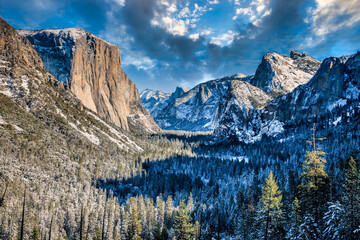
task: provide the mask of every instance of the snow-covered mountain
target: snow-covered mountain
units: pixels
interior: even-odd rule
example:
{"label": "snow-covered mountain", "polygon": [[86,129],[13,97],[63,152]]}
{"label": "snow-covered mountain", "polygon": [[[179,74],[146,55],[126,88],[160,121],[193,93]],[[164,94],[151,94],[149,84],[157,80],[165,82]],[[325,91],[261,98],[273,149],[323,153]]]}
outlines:
{"label": "snow-covered mountain", "polygon": [[164,129],[194,131],[211,131],[216,127],[218,133],[226,131],[225,129],[220,131],[218,126],[224,126],[236,121],[247,118],[248,112],[252,109],[262,108],[275,97],[290,92],[298,86],[307,83],[316,72],[320,64],[320,62],[302,53],[291,51],[290,58],[277,53],[270,52],[265,55],[254,76],[246,76],[240,73],[204,83],[198,85],[185,94],[181,96],[174,101],[168,103],[164,108],[164,102],[161,102],[162,111],[158,111],[158,108],[153,116],[158,125]]}
{"label": "snow-covered mountain", "polygon": [[254,77],[250,81],[251,84],[260,88],[274,97],[291,92],[293,90],[298,86],[307,83],[316,72],[319,67],[321,62],[302,53],[291,51],[289,57],[276,53],[272,52],[265,54],[260,65],[258,67]]}
{"label": "snow-covered mountain", "polygon": [[[209,131],[213,130],[213,125],[216,117],[216,113],[219,105],[219,101],[227,92],[232,80],[227,79],[218,79],[199,84],[190,90],[181,95],[173,95],[172,99],[166,107],[161,111],[158,114],[155,118],[155,120],[160,127],[164,129],[175,130],[198,131]],[[178,89],[175,93],[179,92]]]}
{"label": "snow-covered mountain", "polygon": [[19,34],[28,39],[43,61],[45,69],[62,82],[75,94],[86,107],[97,113],[101,117],[115,124],[125,130],[139,130],[151,132],[160,131],[159,127],[156,124],[143,106],[136,86],[128,77],[121,67],[120,48],[116,45],[108,42],[82,29],[76,28],[69,28],[67,29],[50,29],[34,31],[28,30],[18,30]]}
{"label": "snow-covered mountain", "polygon": [[186,92],[190,90],[189,89],[185,87],[177,87],[175,91],[172,94],[157,90],[157,91],[149,89],[147,89],[143,90],[140,94],[140,98],[145,108],[149,110],[150,113],[153,118],[157,117],[158,113],[163,109],[171,102],[175,99],[179,97]]}
{"label": "snow-covered mountain", "polygon": [[[331,57],[324,60],[314,77],[306,84],[299,86],[289,93],[278,97],[272,101],[263,109],[250,111],[247,118],[239,120],[237,116],[220,121],[214,132],[215,136],[223,138],[225,136],[246,142],[258,140],[264,135],[273,136],[283,132],[285,128],[293,126],[298,126],[303,123],[316,122],[321,125],[332,125],[341,123],[341,121],[351,121],[351,117],[359,113],[360,75],[360,52],[359,52],[350,57],[337,58]],[[229,112],[226,116],[231,116]]]}

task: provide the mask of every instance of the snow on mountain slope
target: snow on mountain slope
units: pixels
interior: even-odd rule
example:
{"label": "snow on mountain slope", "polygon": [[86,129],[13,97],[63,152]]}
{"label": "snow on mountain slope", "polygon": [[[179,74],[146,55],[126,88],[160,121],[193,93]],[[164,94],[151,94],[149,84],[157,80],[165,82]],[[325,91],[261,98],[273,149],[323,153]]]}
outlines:
{"label": "snow on mountain slope", "polygon": [[149,89],[144,89],[140,94],[140,98],[145,108],[149,110],[151,116],[154,118],[157,116],[158,112],[162,110],[167,104],[169,98],[171,94],[161,91],[157,90],[157,91]]}
{"label": "snow on mountain slope", "polygon": [[[122,150],[133,152],[141,152],[142,148],[135,143],[117,127],[109,129],[108,124],[92,113],[88,114],[89,112],[74,94],[64,88],[63,84],[56,79],[50,73],[45,70],[41,59],[28,40],[20,36],[15,29],[0,18],[0,68],[1,122],[9,123],[16,129],[22,129],[23,135],[25,136],[33,134],[55,147],[48,147],[53,150],[52,154],[60,154],[65,151],[63,143],[81,142],[85,145],[95,149],[107,149],[112,152]],[[114,144],[114,139],[119,142]],[[83,150],[78,149],[78,153]]]}
{"label": "snow on mountain slope", "polygon": [[212,131],[217,111],[219,105],[219,101],[226,93],[230,85],[232,80],[225,79],[218,79],[199,84],[192,89],[180,96],[173,96],[169,98],[173,98],[165,108],[156,116],[155,120],[161,128],[171,130],[201,131]]}
{"label": "snow on mountain slope", "polygon": [[256,87],[247,82],[239,80],[233,80],[225,96],[221,98],[219,106],[214,125],[217,126],[214,130],[214,136],[221,136],[227,138],[230,136],[235,135],[242,130],[240,128],[242,122],[246,122],[250,111],[254,109],[260,109],[267,105],[272,99],[270,95],[269,95],[259,88]]}
{"label": "snow on mountain slope", "polygon": [[291,128],[310,122],[316,122],[321,125],[332,124],[336,121],[336,125],[341,123],[345,119],[350,122],[355,113],[359,112],[360,76],[360,51],[358,53],[348,58],[339,58],[331,57],[324,60],[317,72],[314,76],[307,84],[298,86],[294,91],[283,96],[279,96],[262,109],[250,111],[247,118],[242,121],[234,121],[227,124],[227,131],[223,131],[224,127],[219,125],[214,132],[217,137],[229,136],[240,141],[249,142],[259,140],[263,135],[274,136],[284,131],[284,127]]}
{"label": "snow on mountain slope", "polygon": [[289,57],[276,53],[272,52],[265,54],[260,65],[257,69],[254,78],[249,82],[252,84],[260,88],[274,97],[288,93],[295,89],[298,86],[308,82],[316,72],[320,65],[320,61],[319,61],[304,54],[292,50]]}

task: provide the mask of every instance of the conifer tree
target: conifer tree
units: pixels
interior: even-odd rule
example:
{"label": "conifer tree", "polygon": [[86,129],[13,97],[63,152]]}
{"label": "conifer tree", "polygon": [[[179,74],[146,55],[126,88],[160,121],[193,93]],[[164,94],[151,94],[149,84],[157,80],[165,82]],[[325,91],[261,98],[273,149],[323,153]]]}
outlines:
{"label": "conifer tree", "polygon": [[40,240],[40,235],[38,227],[35,225],[33,228],[32,234],[31,235],[30,240]]}
{"label": "conifer tree", "polygon": [[342,199],[344,210],[344,215],[342,219],[343,224],[344,228],[344,233],[347,239],[351,240],[354,239],[360,239],[360,231],[356,231],[360,226],[360,175],[357,166],[356,161],[351,157],[349,161],[348,166],[345,173],[345,181],[343,195]]}
{"label": "conifer tree", "polygon": [[172,197],[169,195],[166,202],[165,209],[165,223],[168,228],[171,228],[172,226],[172,221],[173,207],[174,209]]}
{"label": "conifer tree", "polygon": [[130,203],[129,221],[128,230],[128,239],[135,240],[140,240],[141,238],[141,230],[142,230],[137,207],[137,201],[135,197],[131,198]]}
{"label": "conifer tree", "polygon": [[321,151],[317,151],[314,146],[314,151],[308,151],[306,155],[306,159],[303,165],[303,171],[301,174],[301,183],[299,186],[299,199],[301,208],[302,222],[300,229],[300,235],[304,237],[312,236],[319,239],[321,234],[323,225],[322,220],[323,220],[323,216],[326,210],[326,204],[328,199],[329,185],[328,175],[325,171],[325,165],[326,161],[324,158],[325,152]]}
{"label": "conifer tree", "polygon": [[162,240],[161,229],[159,223],[156,222],[154,225],[153,234],[154,240]]}
{"label": "conifer tree", "polygon": [[101,231],[99,226],[96,226],[94,235],[93,240],[101,240],[102,235],[101,237]]}
{"label": "conifer tree", "polygon": [[321,218],[320,214],[322,209],[327,201],[328,195],[328,176],[325,170],[325,166],[326,160],[322,157],[326,154],[321,151],[312,151],[306,153],[306,160],[303,165],[303,171],[301,175],[302,184],[300,186],[301,200],[301,204],[303,205],[305,212],[312,214],[313,218],[317,221]]}
{"label": "conifer tree", "polygon": [[174,223],[174,228],[177,239],[182,240],[186,240],[193,239],[195,234],[195,230],[193,225],[191,222],[192,220],[190,215],[183,200],[180,200],[179,210],[175,216]]}
{"label": "conifer tree", "polygon": [[281,209],[282,205],[282,194],[277,184],[273,175],[272,171],[270,171],[268,178],[267,178],[262,190],[262,194],[260,200],[261,201],[260,220],[263,224],[264,230],[264,239],[268,239],[279,238],[279,236],[273,236],[279,234],[275,231],[279,230],[281,223],[282,217],[282,213]]}
{"label": "conifer tree", "polygon": [[290,216],[291,223],[290,230],[287,235],[289,239],[291,239],[295,240],[299,239],[301,220],[300,203],[297,197],[296,199],[296,196],[292,204],[292,210]]}

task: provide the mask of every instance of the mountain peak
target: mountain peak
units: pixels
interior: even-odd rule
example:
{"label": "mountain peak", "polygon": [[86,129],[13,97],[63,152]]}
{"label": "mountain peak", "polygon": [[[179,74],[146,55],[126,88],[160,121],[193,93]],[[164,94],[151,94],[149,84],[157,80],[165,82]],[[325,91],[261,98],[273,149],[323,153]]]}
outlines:
{"label": "mountain peak", "polygon": [[304,53],[303,53],[295,51],[292,50],[290,53],[290,58],[295,59],[293,60],[300,58],[304,58],[302,57],[308,56]]}
{"label": "mountain peak", "polygon": [[320,65],[319,61],[304,54],[292,50],[289,57],[274,52],[270,52],[264,55],[261,63],[257,69],[254,78],[249,81],[254,85],[275,97],[279,95],[288,93],[295,89],[298,86],[308,82],[316,72]]}

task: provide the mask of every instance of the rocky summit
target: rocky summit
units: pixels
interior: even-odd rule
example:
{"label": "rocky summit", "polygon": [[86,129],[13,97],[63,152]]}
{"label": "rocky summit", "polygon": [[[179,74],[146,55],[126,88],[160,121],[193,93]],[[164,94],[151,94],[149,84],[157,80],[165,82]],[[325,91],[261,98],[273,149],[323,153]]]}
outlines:
{"label": "rocky summit", "polygon": [[272,52],[265,54],[260,65],[257,68],[254,78],[251,79],[251,84],[260,88],[274,97],[288,93],[295,89],[298,86],[307,83],[316,72],[319,67],[321,62],[305,54],[294,51],[291,51],[289,57],[276,53]]}
{"label": "rocky summit", "polygon": [[122,70],[121,65],[120,48],[114,44],[108,42],[84,30],[76,28],[71,28],[67,29],[54,29],[34,31],[24,30],[19,30],[18,33],[22,36],[28,39],[41,58],[44,63],[44,67],[59,80],[65,84],[86,107],[97,113],[101,117],[115,124],[125,130],[130,130],[130,128],[144,130],[150,132],[160,131],[160,129],[153,120],[146,109],[142,105],[138,91],[135,85]]}
{"label": "rocky summit", "polygon": [[339,58],[334,57],[326,58],[312,79],[306,84],[299,86],[289,93],[278,97],[271,101],[263,109],[255,109],[249,112],[247,117],[239,120],[239,115],[234,112],[229,113],[233,116],[217,125],[214,134],[218,137],[222,137],[227,136],[233,139],[240,141],[248,142],[260,140],[264,135],[273,136],[284,133],[285,129],[290,128],[298,127],[307,122],[317,122],[319,126],[337,125],[342,121],[346,121],[356,118],[360,111],[359,107],[360,81],[360,51],[352,56]]}
{"label": "rocky summit", "polygon": [[[260,109],[264,107],[272,100],[278,96],[283,95],[292,91],[297,87],[308,82],[316,72],[320,65],[319,61],[303,53],[291,51],[289,57],[276,53],[271,52],[264,55],[261,63],[258,67],[254,76],[249,76],[239,73],[203,83],[196,86],[187,92],[178,96],[169,97],[166,99],[177,98],[171,101],[165,99],[153,98],[141,99],[161,128],[171,130],[202,131],[212,131],[216,129],[216,135],[223,133],[227,136],[227,125],[232,123],[236,126],[238,121],[246,121],[248,113],[253,109]],[[143,92],[144,96],[149,96],[147,92]]]}

